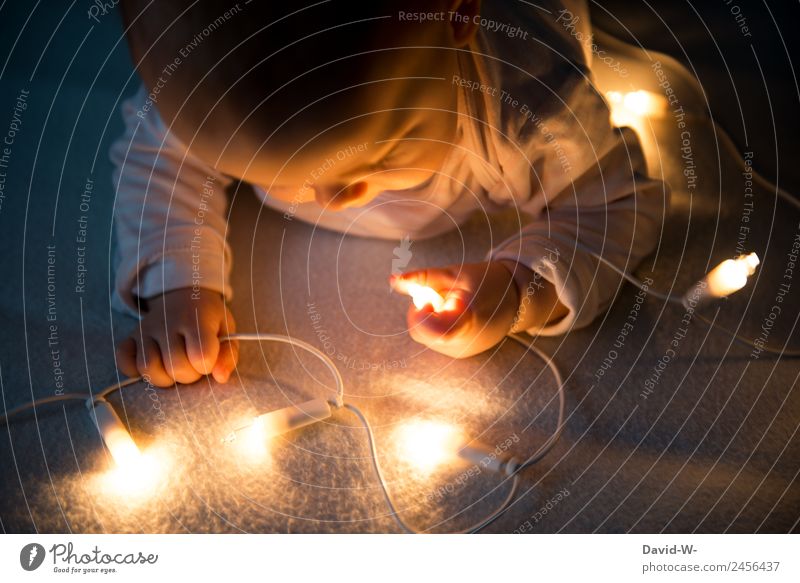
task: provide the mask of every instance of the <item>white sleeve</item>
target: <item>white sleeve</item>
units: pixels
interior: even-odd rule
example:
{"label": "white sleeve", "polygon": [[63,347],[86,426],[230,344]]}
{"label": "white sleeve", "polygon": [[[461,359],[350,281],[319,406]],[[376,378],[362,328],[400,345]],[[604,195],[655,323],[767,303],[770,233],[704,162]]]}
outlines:
{"label": "white sleeve", "polygon": [[619,288],[621,276],[592,256],[588,249],[629,273],[655,248],[669,201],[669,193],[665,183],[647,178],[646,164],[638,139],[632,129],[612,129],[606,103],[587,78],[575,84],[557,112],[547,117],[521,146],[526,157],[518,155],[518,171],[528,192],[526,197],[514,197],[521,210],[533,218],[518,234],[501,243],[489,253],[489,259],[514,260],[526,266],[554,285],[560,300],[570,311],[565,317],[544,327],[527,330],[531,334],[558,335],[587,325],[609,306]]}
{"label": "white sleeve", "polygon": [[112,296],[112,308],[140,318],[139,299],[147,299],[175,289],[187,287],[211,289],[223,293],[228,301],[233,295],[228,281],[232,265],[231,250],[225,239],[227,201],[225,189],[232,181],[189,152],[186,146],[165,126],[152,102],[147,102],[147,90],[143,87],[121,105],[126,130],[111,146],[109,155],[114,167],[112,175],[116,192],[114,215],[117,238],[115,287]]}

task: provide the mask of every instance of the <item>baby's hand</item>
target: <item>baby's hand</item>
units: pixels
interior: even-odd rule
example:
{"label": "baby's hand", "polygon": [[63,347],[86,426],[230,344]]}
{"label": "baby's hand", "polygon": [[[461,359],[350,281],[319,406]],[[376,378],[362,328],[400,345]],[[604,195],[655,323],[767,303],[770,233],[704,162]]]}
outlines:
{"label": "baby's hand", "polygon": [[429,304],[418,310],[412,303],[407,314],[407,321],[410,335],[415,340],[439,352],[455,358],[465,358],[487,350],[501,341],[514,325],[519,303],[519,294],[511,271],[499,261],[422,270],[391,277],[391,283],[394,289],[402,293],[409,294],[408,285],[413,283],[434,288],[445,300],[443,308],[437,311]]}
{"label": "baby's hand", "polygon": [[226,382],[234,368],[238,358],[238,341],[219,342],[219,337],[235,332],[235,322],[220,293],[200,288],[199,293],[189,288],[181,288],[148,300],[148,310],[139,326],[130,336],[119,344],[116,351],[119,369],[126,375],[131,377],[147,375],[152,384],[163,387],[170,386],[176,382],[186,384],[194,382],[204,375],[212,373],[217,382]]}

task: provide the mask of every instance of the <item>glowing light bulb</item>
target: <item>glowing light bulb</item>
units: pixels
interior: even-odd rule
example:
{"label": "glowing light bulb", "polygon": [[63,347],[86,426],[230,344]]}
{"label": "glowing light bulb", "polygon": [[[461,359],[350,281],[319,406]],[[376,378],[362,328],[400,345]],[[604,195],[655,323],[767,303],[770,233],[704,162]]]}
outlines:
{"label": "glowing light bulb", "polygon": [[[264,457],[268,452],[268,445],[271,438],[315,423],[328,418],[332,415],[331,403],[327,400],[321,398],[266,413],[254,418],[252,422],[235,430],[222,439],[222,442],[230,444],[237,443],[243,453],[251,459],[256,460]],[[338,407],[341,403],[333,403]]]}
{"label": "glowing light bulb", "polygon": [[519,465],[517,460],[504,451],[473,441],[468,444],[462,431],[456,427],[442,422],[427,420],[415,420],[400,426],[395,435],[399,457],[421,473],[428,474],[443,464],[451,463],[460,458],[491,472],[505,473],[510,476]]}
{"label": "glowing light bulb", "polygon": [[264,459],[269,453],[268,445],[269,437],[266,431],[264,422],[262,417],[256,417],[250,426],[244,428],[237,434],[232,434],[234,440],[238,439],[240,451],[250,460],[257,460]]}
{"label": "glowing light bulb", "polygon": [[137,460],[124,466],[119,466],[107,472],[104,477],[105,488],[117,495],[123,495],[131,499],[144,497],[152,493],[156,488],[165,474],[163,460],[148,452],[141,454]]}
{"label": "glowing light bulb", "polygon": [[136,467],[142,458],[141,452],[122,421],[108,402],[104,401],[99,401],[92,406],[91,401],[86,404],[90,409],[93,419],[102,439],[114,460],[117,467],[127,469]]}
{"label": "glowing light bulb", "polygon": [[443,297],[436,291],[432,288],[414,283],[408,283],[407,288],[408,292],[411,297],[414,304],[417,309],[422,309],[427,305],[431,305],[434,311],[438,312],[444,309],[445,301]]}
{"label": "glowing light bulb", "polygon": [[716,297],[723,297],[731,294],[739,290],[745,286],[749,277],[754,274],[756,268],[760,262],[758,257],[754,252],[747,255],[742,255],[734,259],[729,259],[724,261],[710,272],[706,277],[708,284],[709,292]]}
{"label": "glowing light bulb", "polygon": [[454,426],[440,422],[427,420],[414,420],[399,427],[395,436],[399,455],[406,462],[422,473],[429,473],[442,464],[453,461],[456,457],[459,446],[463,441],[460,431]]}
{"label": "glowing light bulb", "polygon": [[644,90],[628,92],[610,91],[605,94],[611,110],[611,120],[613,125],[619,127],[630,126],[644,117],[662,113],[665,109],[665,100],[660,96]]}
{"label": "glowing light bulb", "polygon": [[623,98],[623,106],[637,115],[644,116],[654,112],[657,110],[654,99],[650,93],[642,90],[626,93]]}
{"label": "glowing light bulb", "polygon": [[683,299],[684,305],[688,307],[712,300],[725,297],[743,288],[751,275],[753,275],[760,261],[756,253],[751,253],[747,255],[741,255],[733,259],[724,260],[689,290]]}
{"label": "glowing light bulb", "polygon": [[115,493],[130,496],[139,496],[150,493],[162,474],[162,465],[155,455],[141,452],[126,427],[109,402],[103,401],[92,402],[88,400],[86,405],[105,445],[114,460],[115,467],[105,474],[106,488]]}

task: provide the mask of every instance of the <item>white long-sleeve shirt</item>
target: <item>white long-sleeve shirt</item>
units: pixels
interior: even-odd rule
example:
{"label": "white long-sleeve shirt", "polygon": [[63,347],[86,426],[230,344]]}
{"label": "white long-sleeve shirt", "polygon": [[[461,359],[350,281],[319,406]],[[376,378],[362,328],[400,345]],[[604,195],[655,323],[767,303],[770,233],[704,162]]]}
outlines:
{"label": "white long-sleeve shirt", "polygon": [[[588,324],[609,305],[619,286],[619,276],[589,253],[587,248],[629,271],[654,249],[668,201],[668,192],[664,184],[647,178],[644,158],[633,130],[611,128],[607,105],[590,81],[588,47],[576,40],[574,19],[572,29],[559,20],[560,2],[537,2],[537,8],[525,3],[485,3],[475,41],[459,57],[459,74],[449,81],[458,91],[459,122],[454,146],[439,173],[426,183],[409,190],[383,192],[364,207],[325,212],[316,202],[298,204],[281,201],[254,184],[264,204],[284,212],[288,220],[300,219],[354,235],[392,239],[429,237],[449,230],[475,212],[490,212],[514,206],[527,221],[519,232],[487,252],[487,260],[517,260],[553,284],[569,315],[556,322],[528,332],[553,336]],[[233,257],[225,238],[226,188],[233,181],[199,158],[167,128],[154,107],[148,107],[144,86],[121,106],[127,131],[111,147],[117,198],[115,216],[118,240],[116,282],[111,304],[117,309],[139,317],[138,298],[149,298],[177,288],[197,286],[222,292],[229,301],[233,295],[229,280]],[[585,39],[588,34],[588,14],[583,6],[569,6]]]}

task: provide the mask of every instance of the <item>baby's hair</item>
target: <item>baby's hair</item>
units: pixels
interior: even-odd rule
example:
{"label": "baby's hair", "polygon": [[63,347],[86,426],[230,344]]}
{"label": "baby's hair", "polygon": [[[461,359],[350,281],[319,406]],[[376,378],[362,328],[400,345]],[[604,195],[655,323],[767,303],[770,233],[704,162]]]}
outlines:
{"label": "baby's hair", "polygon": [[[415,46],[414,37],[423,25],[398,21],[398,11],[414,10],[414,5],[431,10],[432,3],[415,0],[361,3],[344,0],[281,3],[262,0],[232,3],[215,0],[123,0],[121,4],[124,25],[133,60],[146,86],[152,91],[158,90],[158,109],[169,118],[179,109],[185,122],[194,124],[211,109],[217,109],[224,118],[227,112],[247,112],[258,110],[260,119],[283,119],[298,107],[321,97],[326,99],[325,107],[308,112],[312,116],[322,116],[343,99],[353,99],[357,92],[381,74],[381,66],[396,53],[396,58],[426,58],[423,49],[394,50],[398,47]],[[362,87],[349,93],[342,88]]]}

